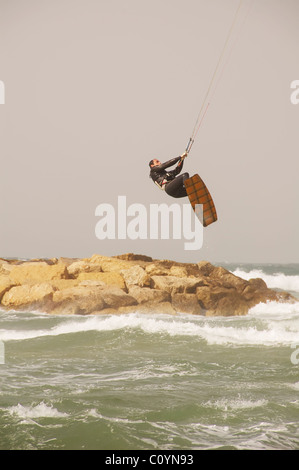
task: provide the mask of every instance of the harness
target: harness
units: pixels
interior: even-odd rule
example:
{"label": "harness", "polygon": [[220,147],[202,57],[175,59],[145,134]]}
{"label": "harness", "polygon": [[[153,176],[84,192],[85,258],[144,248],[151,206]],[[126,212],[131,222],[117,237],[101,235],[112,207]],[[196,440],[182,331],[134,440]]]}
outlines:
{"label": "harness", "polygon": [[165,179],[163,180],[161,185],[156,181],[153,182],[160,188],[160,189],[165,191],[166,183],[169,182]]}

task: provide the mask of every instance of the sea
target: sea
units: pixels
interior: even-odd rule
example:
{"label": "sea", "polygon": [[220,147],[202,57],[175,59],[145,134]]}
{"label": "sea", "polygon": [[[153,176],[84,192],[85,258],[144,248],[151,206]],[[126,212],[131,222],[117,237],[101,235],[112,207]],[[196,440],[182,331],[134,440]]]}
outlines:
{"label": "sea", "polygon": [[299,445],[299,264],[277,265],[272,264],[254,265],[244,264],[226,265],[222,263],[223,267],[245,279],[257,277],[264,279],[269,287],[290,292],[297,298],[298,302],[281,304],[273,302],[257,305],[244,317],[210,317],[186,315],[144,314],[77,316],[53,316],[39,312],[0,311],[0,450],[52,450],[157,451],[237,450],[298,450]]}

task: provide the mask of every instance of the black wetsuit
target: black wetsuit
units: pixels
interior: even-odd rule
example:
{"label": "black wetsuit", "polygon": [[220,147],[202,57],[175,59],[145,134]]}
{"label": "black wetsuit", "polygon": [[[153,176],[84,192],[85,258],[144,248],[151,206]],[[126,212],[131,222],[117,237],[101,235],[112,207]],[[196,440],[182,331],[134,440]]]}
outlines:
{"label": "black wetsuit", "polygon": [[[165,189],[166,193],[172,197],[179,198],[187,196],[186,190],[184,186],[185,179],[189,178],[189,174],[184,172],[181,176],[175,177],[182,171],[184,159],[183,161],[180,157],[176,157],[158,166],[151,167],[150,176],[153,180],[161,189]],[[170,171],[166,171],[166,167],[167,168],[173,165],[178,162],[179,162],[175,169]]]}

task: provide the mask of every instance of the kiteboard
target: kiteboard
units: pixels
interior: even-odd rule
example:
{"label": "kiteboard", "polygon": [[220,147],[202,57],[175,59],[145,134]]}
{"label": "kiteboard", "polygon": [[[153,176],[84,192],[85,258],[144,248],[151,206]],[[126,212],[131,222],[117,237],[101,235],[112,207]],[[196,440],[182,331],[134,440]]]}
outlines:
{"label": "kiteboard", "polygon": [[[194,211],[201,221],[204,227],[208,226],[217,220],[217,215],[214,203],[212,198],[205,184],[198,174],[197,174],[185,180],[184,183],[188,197]],[[198,208],[199,206],[196,207],[196,205],[202,205],[202,210],[199,216]]]}

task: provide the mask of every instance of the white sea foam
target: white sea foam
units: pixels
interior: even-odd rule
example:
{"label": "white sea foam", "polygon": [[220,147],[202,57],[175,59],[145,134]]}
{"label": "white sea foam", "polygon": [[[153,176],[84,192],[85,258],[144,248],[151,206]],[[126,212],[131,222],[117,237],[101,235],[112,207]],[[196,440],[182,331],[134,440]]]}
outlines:
{"label": "white sea foam", "polygon": [[276,288],[288,291],[299,292],[299,275],[287,275],[283,273],[267,274],[261,270],[257,269],[252,270],[248,272],[245,271],[240,268],[233,271],[233,274],[243,279],[247,280],[255,278],[262,278],[266,283],[269,288]]}
{"label": "white sea foam", "polygon": [[57,409],[47,405],[43,402],[39,403],[41,404],[29,406],[24,406],[19,403],[18,405],[10,407],[8,410],[11,415],[16,415],[20,418],[25,419],[50,418],[63,418],[68,416],[68,414],[60,412]]}
{"label": "white sea foam", "polygon": [[257,400],[255,401],[243,399],[228,399],[222,398],[224,399],[216,400],[215,402],[209,401],[205,403],[205,406],[214,408],[219,409],[225,411],[234,411],[247,409],[251,409],[259,407],[263,407],[267,405],[268,401],[264,399]]}
{"label": "white sea foam", "polygon": [[118,316],[91,316],[87,318],[62,319],[60,324],[47,329],[15,330],[0,330],[0,341],[16,341],[32,339],[49,336],[56,336],[73,334],[92,331],[102,332],[124,330],[129,332],[139,330],[147,334],[164,335],[175,337],[193,336],[210,344],[229,345],[261,345],[272,346],[280,344],[285,345],[296,344],[299,340],[299,302],[294,304],[282,304],[273,302],[266,304],[259,304],[251,310],[248,316],[223,318],[194,317],[185,315],[172,316],[164,315],[155,315],[129,314]]}
{"label": "white sea foam", "polygon": [[293,384],[289,384],[289,387],[295,390],[298,390],[299,392],[299,382],[297,382]]}
{"label": "white sea foam", "polygon": [[264,303],[260,303],[250,309],[249,313],[258,315],[263,314],[271,314],[278,319],[281,317],[286,318],[287,315],[295,318],[299,313],[299,302],[290,303],[286,303],[271,301]]}

